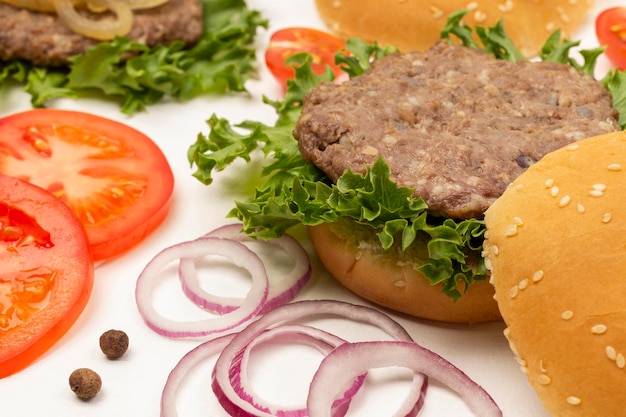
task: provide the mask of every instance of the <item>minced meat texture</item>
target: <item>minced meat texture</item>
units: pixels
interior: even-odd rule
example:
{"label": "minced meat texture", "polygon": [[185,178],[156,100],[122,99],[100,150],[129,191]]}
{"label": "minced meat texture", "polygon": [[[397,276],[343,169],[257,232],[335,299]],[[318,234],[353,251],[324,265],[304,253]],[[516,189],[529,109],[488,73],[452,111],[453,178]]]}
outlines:
{"label": "minced meat texture", "polygon": [[[84,53],[87,48],[96,45],[99,41],[85,37],[74,32],[54,14],[33,12],[0,3],[0,60],[23,59],[42,66],[63,66],[68,64],[68,57]],[[192,44],[198,41],[202,33],[202,9],[200,0],[171,0],[162,5],[154,8],[134,11],[133,27],[127,37],[133,40],[150,46],[159,45],[167,45],[178,39],[187,44]],[[88,15],[92,18],[103,18],[104,14],[100,15],[83,11],[83,15]]]}
{"label": "minced meat texture", "polygon": [[376,61],[365,74],[342,84],[323,83],[309,92],[304,99],[302,113],[294,131],[301,153],[335,181],[348,169],[361,173],[381,156],[390,166],[393,180],[402,186],[413,188],[415,197],[422,197],[433,214],[455,218],[482,218],[484,212],[516,177],[547,153],[579,139],[618,130],[617,113],[612,107],[612,97],[599,82],[567,65],[541,62],[510,62],[496,59],[483,51],[449,44],[442,41],[426,51],[391,55]]}

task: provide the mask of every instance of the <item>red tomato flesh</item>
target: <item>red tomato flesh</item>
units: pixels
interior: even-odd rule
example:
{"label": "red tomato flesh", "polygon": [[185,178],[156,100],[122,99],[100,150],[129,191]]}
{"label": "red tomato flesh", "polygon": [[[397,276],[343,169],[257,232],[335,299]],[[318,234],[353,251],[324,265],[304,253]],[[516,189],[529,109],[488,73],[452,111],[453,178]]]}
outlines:
{"label": "red tomato flesh", "polygon": [[69,208],[59,199],[42,189],[13,177],[0,175],[0,378],[10,375],[26,367],[50,348],[72,325],[83,310],[90,296],[93,284],[94,269],[85,232],[81,224]]}
{"label": "red tomato flesh", "polygon": [[626,69],[626,7],[615,7],[605,10],[599,14],[596,20],[596,34],[600,44],[606,47],[605,54],[612,64],[616,66],[621,70]]}
{"label": "red tomato flesh", "polygon": [[334,59],[335,53],[345,47],[344,41],[329,33],[309,28],[293,27],[279,30],[273,33],[270,38],[270,42],[265,54],[265,59],[267,67],[274,77],[285,87],[287,79],[291,79],[296,75],[292,67],[285,64],[285,60],[296,53],[305,52],[310,53],[313,57],[312,70],[319,75],[325,71],[326,66],[330,66],[336,76],[342,73],[341,69],[336,65]]}
{"label": "red tomato flesh", "polygon": [[39,186],[55,195],[69,206],[84,226],[94,260],[100,260],[120,254],[135,245],[154,230],[165,218],[169,210],[174,183],[172,170],[159,147],[144,134],[122,123],[87,113],[63,110],[37,109],[11,115],[0,119],[0,173],[16,177]]}

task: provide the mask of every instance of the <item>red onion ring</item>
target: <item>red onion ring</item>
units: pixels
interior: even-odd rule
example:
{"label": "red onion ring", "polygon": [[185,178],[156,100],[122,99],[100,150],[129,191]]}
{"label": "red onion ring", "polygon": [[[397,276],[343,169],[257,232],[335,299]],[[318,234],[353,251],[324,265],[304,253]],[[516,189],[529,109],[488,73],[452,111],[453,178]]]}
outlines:
{"label": "red onion ring", "polygon": [[235,334],[229,334],[203,343],[193,349],[183,356],[170,372],[161,395],[161,408],[160,417],[177,417],[178,415],[176,408],[176,398],[181,386],[190,372],[195,368],[211,357],[219,354],[223,349],[233,338]]}
{"label": "red onion ring", "polygon": [[[301,301],[285,305],[266,314],[240,331],[224,349],[215,364],[214,391],[220,403],[235,407],[238,413],[232,415],[245,416],[274,417],[279,410],[273,406],[266,410],[257,403],[247,401],[251,397],[250,393],[245,392],[241,386],[234,386],[231,381],[233,373],[238,372],[237,365],[237,355],[265,331],[276,326],[297,320],[319,315],[333,315],[376,326],[396,340],[412,341],[411,337],[403,327],[384,313],[368,307],[355,305],[338,301],[323,300],[325,301]],[[418,403],[423,402],[422,397],[425,391],[422,387],[428,382],[425,375],[416,373],[411,388],[411,398]],[[419,411],[419,406],[415,405],[412,409]],[[347,383],[342,389],[349,391]],[[420,398],[414,398],[417,392]],[[406,415],[411,415],[408,409]]]}
{"label": "red onion ring", "polygon": [[[292,300],[297,294],[310,280],[311,272],[311,267],[308,254],[296,239],[286,234],[278,238],[260,242],[274,246],[283,251],[295,262],[293,269],[275,282],[270,282],[268,298],[260,313],[265,313]],[[238,308],[243,302],[244,298],[224,297],[209,293],[203,289],[197,279],[196,267],[193,259],[186,258],[180,260],[179,269],[179,274],[183,291],[191,301],[203,309],[220,314],[226,314]],[[202,237],[218,237],[242,242],[252,242],[256,240],[241,232],[242,224],[232,224],[220,227],[208,233]]]}
{"label": "red onion ring", "polygon": [[[235,334],[229,334],[203,343],[190,351],[182,357],[169,374],[161,395],[161,417],[177,417],[176,398],[181,387],[189,373],[211,357],[218,355],[233,338]],[[297,325],[285,325],[264,332],[242,351],[241,369],[246,369],[250,351],[256,346],[264,342],[271,340],[293,341],[310,346],[326,355],[344,341],[336,336],[318,329],[307,326]],[[360,375],[353,381],[349,391],[345,392],[342,398],[336,401],[333,407],[339,410],[339,414],[334,414],[334,417],[340,417],[346,414],[351,396],[361,387],[365,375]],[[306,415],[306,410],[287,410],[283,416],[289,416]],[[237,408],[230,408],[228,404],[222,404],[226,410],[230,409],[229,414],[241,416],[246,415],[233,411]]]}
{"label": "red onion ring", "polygon": [[[311,384],[307,404],[309,412],[309,417],[331,417],[334,394],[340,392],[344,385],[355,377],[375,368],[397,366],[408,368],[417,373],[424,373],[440,381],[459,394],[476,416],[481,417],[501,417],[502,413],[489,394],[460,370],[437,354],[413,342],[401,341],[374,341],[342,344],[324,358]],[[414,405],[405,401],[400,410],[392,416],[396,417],[403,416]]]}
{"label": "red onion ring", "polygon": [[[255,317],[261,310],[266,302],[269,291],[269,283],[263,262],[255,253],[241,243],[232,240],[213,237],[206,237],[184,242],[168,247],[156,255],[146,266],[139,276],[136,286],[135,295],[137,305],[140,313],[147,325],[157,333],[171,338],[196,337],[219,334],[233,329]],[[239,308],[221,316],[203,320],[191,321],[176,321],[162,316],[154,307],[151,300],[161,270],[174,261],[186,258],[199,258],[211,254],[226,257],[235,264],[249,271],[252,277],[252,284],[246,298]]]}
{"label": "red onion ring", "polygon": [[[249,403],[255,404],[258,408],[268,413],[274,407],[276,417],[307,417],[306,407],[300,408],[293,408],[283,407],[276,410],[277,404],[270,404],[255,394],[248,382],[244,370],[247,369],[251,351],[257,346],[269,340],[293,341],[307,345],[316,349],[325,356],[335,348],[346,341],[330,333],[313,327],[300,325],[282,325],[265,331],[259,335],[241,351],[237,354],[232,364],[230,378],[235,391],[241,393],[241,397]],[[366,374],[355,377],[349,384],[342,397],[334,401],[332,408],[334,409],[333,417],[340,417],[346,414],[351,399],[363,384]],[[219,395],[218,399],[224,408],[230,410],[231,415],[243,415],[247,414],[223,395]],[[214,373],[213,389],[221,391],[220,386],[216,382]]]}

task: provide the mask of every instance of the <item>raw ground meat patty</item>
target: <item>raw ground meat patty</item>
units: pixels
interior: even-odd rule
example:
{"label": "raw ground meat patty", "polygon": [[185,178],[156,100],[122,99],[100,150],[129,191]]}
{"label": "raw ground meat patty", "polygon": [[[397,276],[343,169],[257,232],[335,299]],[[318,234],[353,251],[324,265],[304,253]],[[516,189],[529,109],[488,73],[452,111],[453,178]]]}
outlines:
{"label": "raw ground meat patty", "polygon": [[304,100],[302,113],[294,132],[302,154],[335,181],[346,169],[361,173],[381,156],[391,168],[391,178],[400,185],[412,188],[425,200],[433,214],[456,218],[482,218],[484,212],[516,177],[547,153],[579,139],[618,130],[617,113],[612,107],[612,97],[599,82],[567,65],[539,62],[510,62],[496,59],[483,51],[449,44],[442,41],[427,51],[393,55],[377,60],[365,74],[340,85],[323,83],[308,93]]}
{"label": "raw ground meat patty", "polygon": [[[62,66],[68,63],[67,58],[73,55],[84,53],[87,48],[96,45],[99,41],[87,38],[72,31],[54,14],[32,12],[5,4],[0,3],[0,60],[23,59],[44,66]],[[151,9],[139,10],[134,13],[133,27],[127,37],[135,41],[150,45],[167,45],[176,40],[181,40],[187,44],[196,43],[202,33],[202,9],[200,0],[171,0],[165,4]],[[97,14],[91,14],[91,18],[96,18]]]}

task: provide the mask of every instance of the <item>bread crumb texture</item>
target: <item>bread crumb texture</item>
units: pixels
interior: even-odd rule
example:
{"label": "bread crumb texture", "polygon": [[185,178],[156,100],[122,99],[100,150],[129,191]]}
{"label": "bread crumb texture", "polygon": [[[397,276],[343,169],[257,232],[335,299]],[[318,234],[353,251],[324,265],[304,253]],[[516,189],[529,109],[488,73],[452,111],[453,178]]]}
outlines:
{"label": "bread crumb texture", "polygon": [[507,326],[505,334],[522,370],[550,413],[556,416],[608,417],[625,415],[626,391],[626,315],[626,169],[626,132],[616,132],[582,140],[547,155],[521,175],[488,210],[485,218],[488,234],[483,253],[491,270],[496,299]]}

